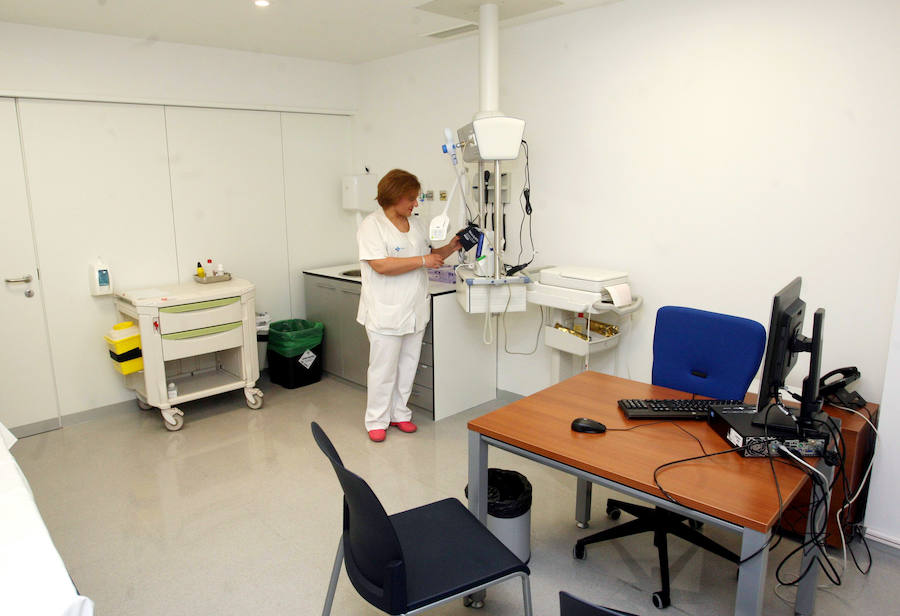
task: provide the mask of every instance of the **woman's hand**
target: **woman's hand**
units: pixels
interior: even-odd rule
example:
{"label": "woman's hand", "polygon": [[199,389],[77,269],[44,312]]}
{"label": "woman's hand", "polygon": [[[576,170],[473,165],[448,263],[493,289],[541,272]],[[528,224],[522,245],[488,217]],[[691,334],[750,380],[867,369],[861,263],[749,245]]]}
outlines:
{"label": "woman's hand", "polygon": [[433,252],[427,255],[424,255],[424,267],[431,268],[437,268],[443,265],[444,258],[440,254]]}

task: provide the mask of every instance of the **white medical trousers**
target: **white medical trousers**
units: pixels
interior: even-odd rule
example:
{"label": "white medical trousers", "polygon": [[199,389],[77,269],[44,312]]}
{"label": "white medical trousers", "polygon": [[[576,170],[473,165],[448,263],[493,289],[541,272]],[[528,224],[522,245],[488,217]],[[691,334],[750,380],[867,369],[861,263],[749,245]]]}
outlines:
{"label": "white medical trousers", "polygon": [[365,426],[367,431],[387,428],[390,422],[398,422],[411,421],[411,412],[407,405],[419,360],[424,330],[404,335],[389,335],[376,333],[366,328],[370,346],[369,365],[367,373],[367,405],[365,417]]}

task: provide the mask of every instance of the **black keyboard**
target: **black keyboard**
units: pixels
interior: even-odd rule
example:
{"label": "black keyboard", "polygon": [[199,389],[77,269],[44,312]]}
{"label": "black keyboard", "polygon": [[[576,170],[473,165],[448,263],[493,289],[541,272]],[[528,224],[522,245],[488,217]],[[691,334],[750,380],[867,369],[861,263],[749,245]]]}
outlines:
{"label": "black keyboard", "polygon": [[675,399],[624,399],[618,401],[618,405],[629,419],[690,419],[705,420],[708,416],[709,411],[712,406],[732,405],[740,405],[744,401],[736,400]]}

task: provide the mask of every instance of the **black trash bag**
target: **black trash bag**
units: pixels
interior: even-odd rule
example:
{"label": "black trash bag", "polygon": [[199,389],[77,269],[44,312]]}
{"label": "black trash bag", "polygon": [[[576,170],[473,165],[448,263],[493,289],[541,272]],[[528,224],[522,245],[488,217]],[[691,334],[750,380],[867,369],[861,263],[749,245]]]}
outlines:
{"label": "black trash bag", "polygon": [[[530,510],[532,503],[532,486],[525,476],[516,471],[492,468],[488,468],[488,494],[487,513],[493,517],[507,519],[519,517]],[[468,498],[468,484],[464,491]]]}

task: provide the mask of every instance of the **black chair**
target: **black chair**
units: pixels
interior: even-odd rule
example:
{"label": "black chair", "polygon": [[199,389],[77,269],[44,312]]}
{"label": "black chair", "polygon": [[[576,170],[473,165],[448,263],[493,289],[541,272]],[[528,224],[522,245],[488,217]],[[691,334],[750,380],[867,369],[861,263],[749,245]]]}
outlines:
{"label": "black chair", "polygon": [[[717,399],[743,399],[762,359],[766,338],[765,329],[758,322],[743,318],[684,307],[664,306],[658,310],[654,334],[652,380],[654,384]],[[741,562],[739,556],[700,533],[701,524],[660,507],[651,508],[609,498],[606,510],[611,519],[616,520],[623,510],[637,519],[578,540],[573,550],[575,558],[584,559],[586,545],[646,532],[653,532],[660,563],[661,590],[652,594],[653,605],[661,609],[671,605],[667,542],[667,535],[672,534],[735,563]]]}
{"label": "black chair", "polygon": [[637,616],[634,614],[620,611],[588,603],[561,590],[559,594],[560,604],[560,616]]}
{"label": "black chair", "polygon": [[456,499],[450,498],[388,516],[377,497],[365,481],[345,468],[335,448],[317,422],[312,424],[312,433],[319,447],[331,462],[344,493],[343,533],[339,543],[322,616],[330,614],[342,561],[352,584],[363,599],[388,614],[415,614],[515,577],[521,577],[525,616],[533,616],[528,567],[507,548]]}

